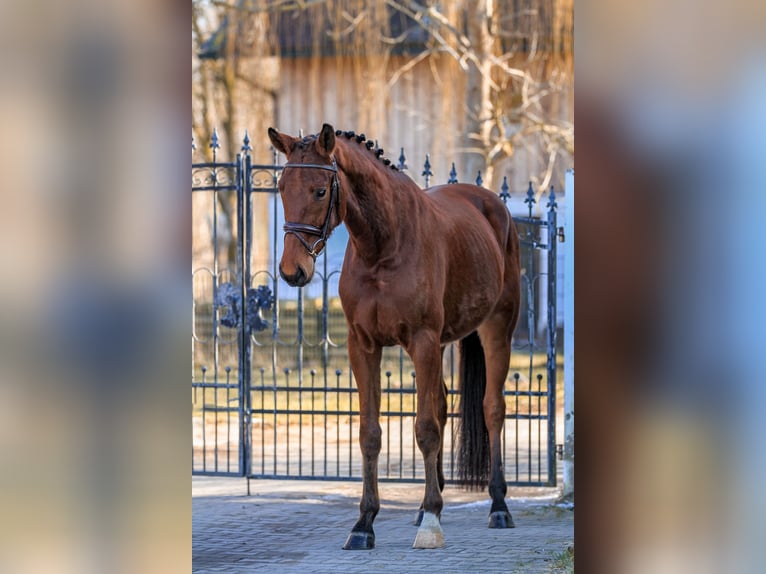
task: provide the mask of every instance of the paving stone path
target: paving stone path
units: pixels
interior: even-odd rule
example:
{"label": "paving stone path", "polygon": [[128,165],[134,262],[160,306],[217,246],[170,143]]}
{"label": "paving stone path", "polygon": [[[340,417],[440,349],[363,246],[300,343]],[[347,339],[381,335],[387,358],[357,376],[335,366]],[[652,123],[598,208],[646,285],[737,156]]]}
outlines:
{"label": "paving stone path", "polygon": [[516,529],[494,530],[486,528],[490,504],[486,494],[465,492],[449,485],[445,490],[445,506],[441,517],[447,545],[439,550],[415,550],[411,548],[416,529],[412,524],[424,489],[420,484],[380,483],[381,510],[375,522],[376,548],[370,551],[344,551],[340,549],[357,517],[361,483],[349,482],[251,480],[249,497],[245,478],[192,477],[193,528],[193,573],[238,573],[242,572],[355,574],[432,572],[437,573],[508,573],[547,574],[559,572],[555,558],[573,544],[573,510],[555,505],[556,489],[509,489],[508,503],[516,525]]}

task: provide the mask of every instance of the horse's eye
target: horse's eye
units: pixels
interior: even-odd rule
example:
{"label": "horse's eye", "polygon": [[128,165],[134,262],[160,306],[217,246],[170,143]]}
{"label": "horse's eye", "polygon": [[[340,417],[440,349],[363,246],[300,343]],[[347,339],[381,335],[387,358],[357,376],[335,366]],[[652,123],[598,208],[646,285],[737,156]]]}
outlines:
{"label": "horse's eye", "polygon": [[315,191],[316,197],[321,199],[322,198],[326,195],[326,188],[320,188]]}

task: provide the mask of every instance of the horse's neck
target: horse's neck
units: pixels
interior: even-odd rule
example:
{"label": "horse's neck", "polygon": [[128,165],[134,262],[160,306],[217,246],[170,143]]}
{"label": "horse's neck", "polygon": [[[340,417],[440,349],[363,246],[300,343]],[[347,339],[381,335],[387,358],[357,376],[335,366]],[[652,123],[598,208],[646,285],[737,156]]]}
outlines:
{"label": "horse's neck", "polygon": [[346,211],[345,222],[353,245],[360,257],[373,265],[382,258],[391,256],[408,247],[405,243],[407,238],[412,239],[412,216],[422,203],[422,191],[410,180],[390,168],[383,166],[371,153],[363,149],[353,149],[354,143],[344,145],[338,156],[339,166],[345,175],[346,183]]}

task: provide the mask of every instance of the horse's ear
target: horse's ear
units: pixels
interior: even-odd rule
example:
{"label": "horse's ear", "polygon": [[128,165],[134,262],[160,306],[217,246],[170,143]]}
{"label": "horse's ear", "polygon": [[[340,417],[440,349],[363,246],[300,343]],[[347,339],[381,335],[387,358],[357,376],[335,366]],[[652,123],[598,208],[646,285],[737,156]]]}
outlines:
{"label": "horse's ear", "polygon": [[335,131],[332,125],[324,123],[322,129],[317,138],[317,148],[320,153],[328,157],[331,155],[335,147]]}
{"label": "horse's ear", "polygon": [[269,127],[268,130],[268,135],[274,148],[286,155],[288,155],[294,149],[297,139],[285,134],[279,132],[273,128]]}

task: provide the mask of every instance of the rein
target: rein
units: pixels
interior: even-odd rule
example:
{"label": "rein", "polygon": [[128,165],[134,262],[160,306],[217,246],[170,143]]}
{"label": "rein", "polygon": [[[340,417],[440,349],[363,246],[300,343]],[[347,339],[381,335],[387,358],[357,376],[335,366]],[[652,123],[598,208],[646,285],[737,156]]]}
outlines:
{"label": "rein", "polygon": [[[321,227],[303,223],[291,222],[285,222],[283,229],[286,235],[290,234],[295,235],[300,242],[307,250],[310,256],[314,259],[319,255],[326,245],[330,230],[330,221],[333,209],[336,205],[338,201],[339,190],[338,169],[334,158],[331,165],[314,164],[292,163],[287,163],[282,167],[286,168],[290,167],[303,168],[320,169],[333,172],[328,209],[324,222]],[[302,237],[302,233],[319,237],[311,245]],[[316,248],[321,242],[322,248],[317,251]]]}

